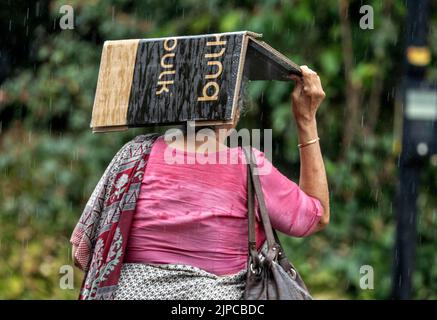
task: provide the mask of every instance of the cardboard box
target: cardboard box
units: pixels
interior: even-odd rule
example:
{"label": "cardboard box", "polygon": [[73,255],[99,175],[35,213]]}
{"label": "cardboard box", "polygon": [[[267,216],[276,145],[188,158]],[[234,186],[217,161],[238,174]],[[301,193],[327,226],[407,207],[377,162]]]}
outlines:
{"label": "cardboard box", "polygon": [[94,132],[116,131],[139,126],[179,124],[194,119],[196,124],[215,125],[232,122],[236,112],[242,81],[253,80],[274,80],[289,81],[288,74],[301,75],[300,68],[286,57],[259,39],[262,35],[247,31],[227,33],[146,39],[108,41],[104,43],[92,115],[91,126]]}

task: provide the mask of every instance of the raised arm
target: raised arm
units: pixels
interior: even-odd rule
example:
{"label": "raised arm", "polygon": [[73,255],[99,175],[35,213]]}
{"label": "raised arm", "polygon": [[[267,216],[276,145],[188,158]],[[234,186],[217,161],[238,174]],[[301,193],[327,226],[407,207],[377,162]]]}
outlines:
{"label": "raised arm", "polygon": [[300,173],[299,186],[305,193],[319,200],[324,210],[316,231],[323,229],[329,222],[330,215],[329,200],[329,193],[327,179],[322,155],[318,139],[318,135],[316,117],[316,111],[325,97],[319,76],[313,71],[306,66],[302,66],[302,78],[291,76],[296,82],[295,87],[291,95],[292,103],[292,109],[298,130],[298,134],[300,155]]}

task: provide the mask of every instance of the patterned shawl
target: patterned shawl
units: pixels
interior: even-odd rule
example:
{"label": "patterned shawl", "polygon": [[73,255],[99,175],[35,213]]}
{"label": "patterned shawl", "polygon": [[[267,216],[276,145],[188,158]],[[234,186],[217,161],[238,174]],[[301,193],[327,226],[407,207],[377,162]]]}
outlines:
{"label": "patterned shawl", "polygon": [[79,299],[113,299],[117,288],[124,256],[137,199],[148,159],[153,143],[159,135],[149,134],[138,136],[123,146],[114,157],[101,178],[87,203],[78,223],[75,228],[70,240],[77,248],[75,255],[76,264],[86,273],[81,287]]}

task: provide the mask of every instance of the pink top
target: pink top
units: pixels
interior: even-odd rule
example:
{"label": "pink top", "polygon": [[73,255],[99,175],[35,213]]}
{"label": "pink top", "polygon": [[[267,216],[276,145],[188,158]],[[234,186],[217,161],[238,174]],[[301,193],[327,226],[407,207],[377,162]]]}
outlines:
{"label": "pink top", "polygon": [[[246,170],[242,148],[227,149],[213,154],[217,159],[216,163],[200,163],[194,152],[183,152],[168,145],[160,136],[153,145],[141,187],[126,252],[125,262],[166,264],[173,263],[191,265],[218,275],[233,274],[245,268],[248,254],[248,244]],[[323,210],[318,200],[307,195],[293,182],[284,176],[265,158],[263,153],[254,149],[259,168],[271,168],[269,174],[259,175],[272,225],[277,230],[291,236],[302,237],[312,233],[319,221]],[[259,248],[265,238],[258,214],[257,219],[257,244]],[[172,154],[177,163],[170,164],[163,157],[165,152]],[[230,157],[227,165],[218,163],[222,156]]]}

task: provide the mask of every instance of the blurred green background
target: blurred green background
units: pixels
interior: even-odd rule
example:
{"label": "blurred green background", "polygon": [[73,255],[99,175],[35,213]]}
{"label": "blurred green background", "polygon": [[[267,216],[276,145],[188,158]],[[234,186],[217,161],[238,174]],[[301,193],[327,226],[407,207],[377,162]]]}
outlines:
{"label": "blurred green background", "polygon": [[[400,113],[396,101],[396,91],[402,75],[406,8],[404,1],[335,1],[261,0],[231,1],[207,0],[168,1],[158,0],[130,1],[126,0],[8,1],[0,3],[0,287],[0,299],[76,299],[83,275],[75,268],[75,290],[60,290],[60,266],[71,265],[69,237],[91,192],[110,160],[123,143],[142,132],[161,131],[165,128],[132,129],[123,133],[92,134],[89,126],[103,40],[141,38],[246,30],[262,33],[264,40],[299,64],[306,64],[318,71],[328,97],[318,112],[318,123],[331,192],[331,223],[325,231],[304,239],[283,238],[289,255],[317,299],[389,299],[395,225],[395,194],[397,182],[398,141],[397,130]],[[250,109],[238,126],[252,128],[273,128],[274,151],[273,162],[284,173],[298,182],[299,160],[295,127],[292,118],[289,97],[292,83],[262,82],[249,83]],[[437,218],[437,169],[430,164],[422,173],[419,200],[418,241],[413,298],[437,298]],[[75,22],[73,30],[60,30],[60,8],[65,3],[74,7]],[[361,290],[359,284],[361,265],[372,265],[375,273],[374,290]],[[374,30],[363,30],[359,28],[360,8],[365,3],[374,8]],[[437,57],[437,3],[432,2],[429,41],[433,56]],[[426,74],[430,81],[437,81],[437,64],[434,58]]]}

